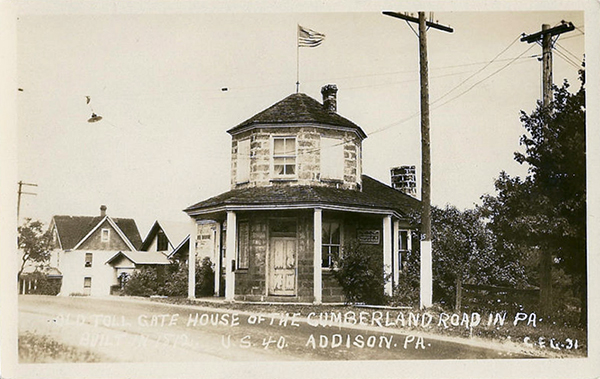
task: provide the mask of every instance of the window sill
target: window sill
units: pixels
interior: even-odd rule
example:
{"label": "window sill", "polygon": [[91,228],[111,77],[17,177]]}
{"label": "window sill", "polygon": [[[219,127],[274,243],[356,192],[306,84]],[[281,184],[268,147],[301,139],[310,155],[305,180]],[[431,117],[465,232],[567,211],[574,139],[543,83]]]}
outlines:
{"label": "window sill", "polygon": [[246,181],[236,182],[236,185],[242,185],[250,183],[250,181],[248,180],[244,180]]}
{"label": "window sill", "polygon": [[297,182],[298,180],[298,179],[294,177],[295,178],[274,178],[270,179],[270,182],[275,182],[279,183],[284,182]]}
{"label": "window sill", "polygon": [[337,271],[341,270],[337,267],[332,268],[334,269],[328,267],[321,267],[321,268],[323,272]]}
{"label": "window sill", "polygon": [[320,181],[326,183],[343,184],[343,180],[341,179],[335,179],[325,178],[321,178]]}

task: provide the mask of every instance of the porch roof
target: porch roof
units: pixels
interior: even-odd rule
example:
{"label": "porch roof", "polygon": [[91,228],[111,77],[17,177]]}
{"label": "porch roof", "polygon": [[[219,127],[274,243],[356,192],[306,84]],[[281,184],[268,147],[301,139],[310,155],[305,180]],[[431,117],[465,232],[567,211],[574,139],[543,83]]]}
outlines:
{"label": "porch roof", "polygon": [[106,264],[112,264],[115,260],[121,256],[123,256],[132,262],[137,265],[166,265],[171,263],[168,259],[164,254],[160,252],[132,251],[120,251],[107,260]]}
{"label": "porch roof", "polygon": [[188,207],[184,211],[190,215],[214,212],[229,207],[248,207],[252,209],[262,206],[266,207],[307,206],[317,205],[334,206],[391,212],[396,213],[400,216],[406,216],[412,211],[417,211],[421,209],[420,201],[366,175],[362,175],[362,191],[315,186],[280,186],[258,187],[231,190]]}

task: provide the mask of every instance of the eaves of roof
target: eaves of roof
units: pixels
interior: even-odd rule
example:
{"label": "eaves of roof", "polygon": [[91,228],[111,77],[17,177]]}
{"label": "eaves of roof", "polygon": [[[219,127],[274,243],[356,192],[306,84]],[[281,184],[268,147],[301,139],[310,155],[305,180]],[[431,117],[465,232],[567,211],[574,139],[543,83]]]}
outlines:
{"label": "eaves of roof", "polygon": [[345,209],[371,211],[375,213],[389,212],[394,213],[400,217],[406,217],[413,211],[420,211],[420,201],[390,187],[368,176],[363,175],[363,191],[317,186],[281,186],[259,187],[232,190],[200,202],[183,210],[190,215],[212,212],[236,207],[250,209],[296,208],[322,206],[331,206],[341,210]]}

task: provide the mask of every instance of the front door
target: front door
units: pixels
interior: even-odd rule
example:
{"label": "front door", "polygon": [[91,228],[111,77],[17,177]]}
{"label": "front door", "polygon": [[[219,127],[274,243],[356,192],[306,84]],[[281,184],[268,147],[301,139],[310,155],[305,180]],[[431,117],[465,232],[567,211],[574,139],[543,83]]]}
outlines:
{"label": "front door", "polygon": [[269,294],[274,295],[296,295],[296,238],[286,237],[272,237],[270,242],[269,279]]}

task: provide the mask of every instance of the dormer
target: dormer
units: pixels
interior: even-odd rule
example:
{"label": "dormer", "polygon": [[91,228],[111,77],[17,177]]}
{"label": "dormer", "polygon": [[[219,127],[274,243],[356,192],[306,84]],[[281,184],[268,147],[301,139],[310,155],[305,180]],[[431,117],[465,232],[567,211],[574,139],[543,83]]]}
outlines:
{"label": "dormer", "polygon": [[362,142],[367,136],[360,127],[337,113],[337,86],[328,84],[322,88],[323,104],[302,93],[293,94],[227,131],[232,137],[231,189],[241,188],[288,185],[327,186],[346,189],[360,189],[362,169]]}

